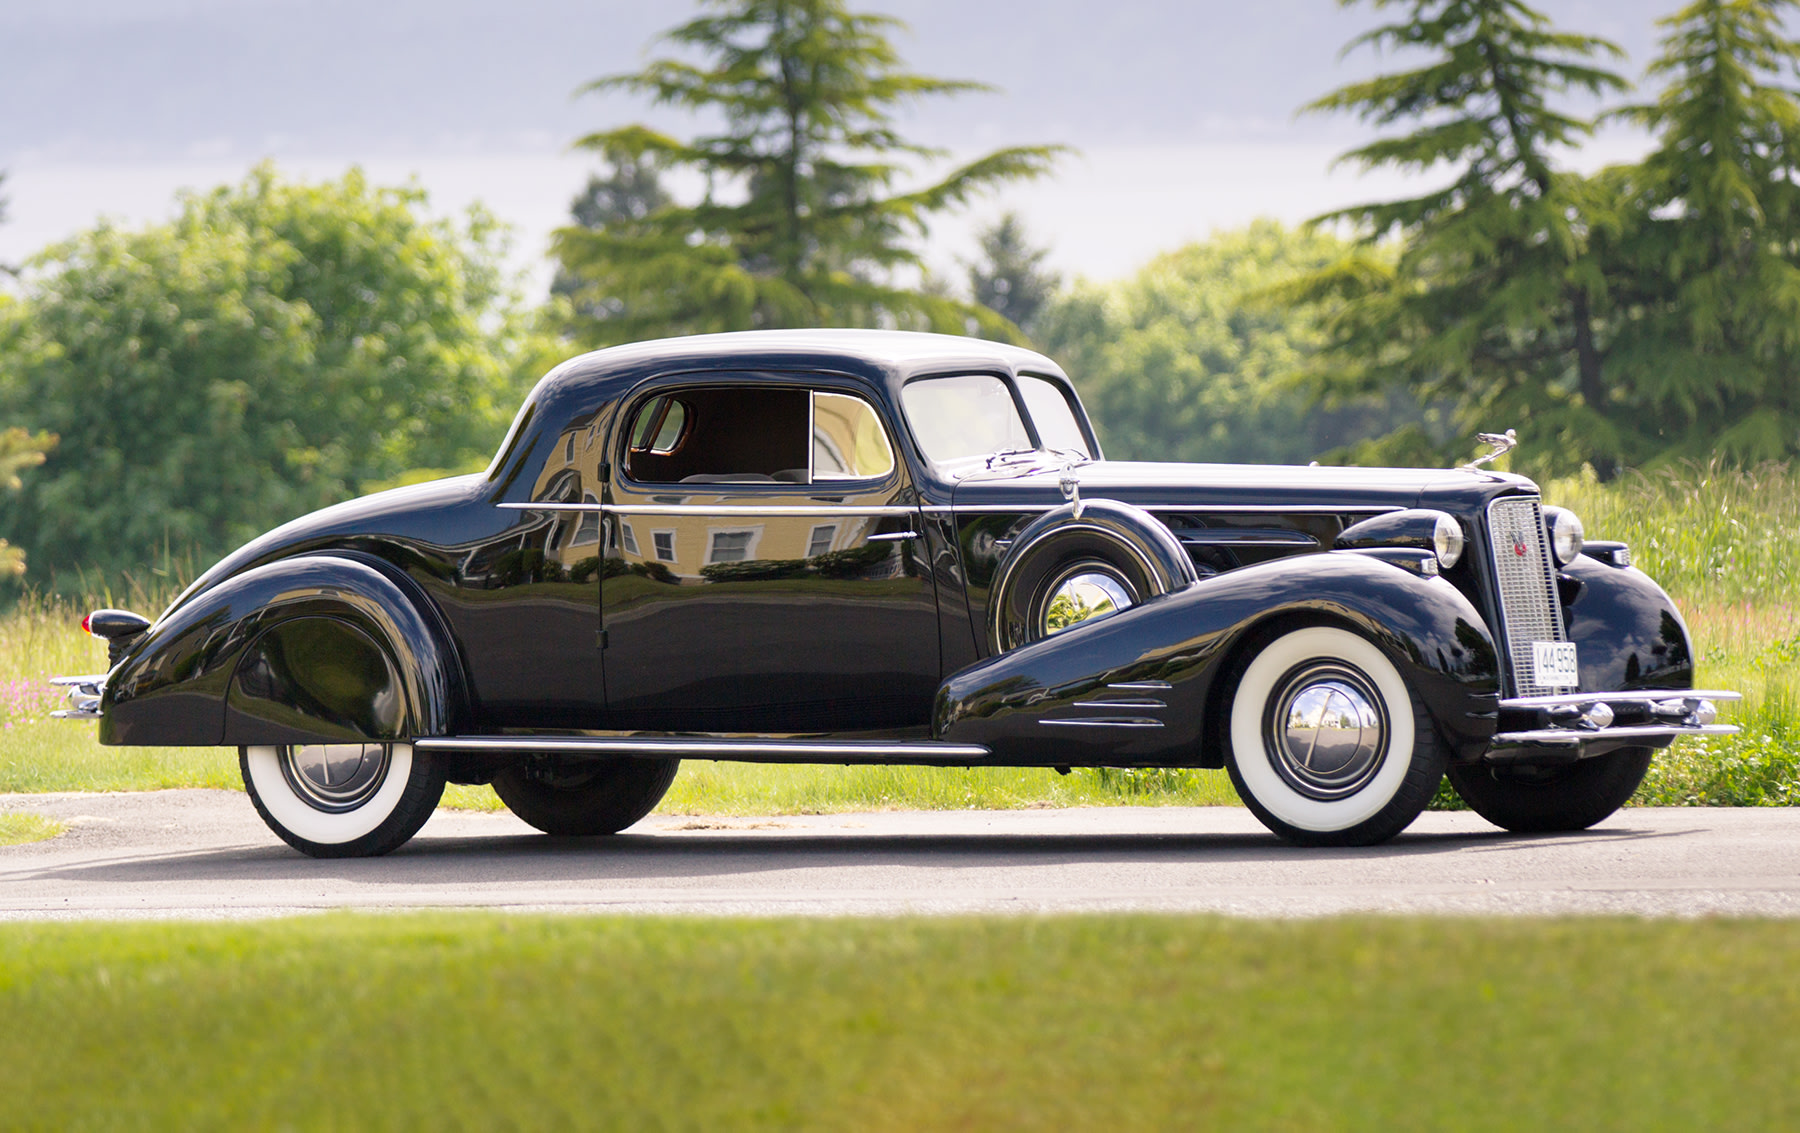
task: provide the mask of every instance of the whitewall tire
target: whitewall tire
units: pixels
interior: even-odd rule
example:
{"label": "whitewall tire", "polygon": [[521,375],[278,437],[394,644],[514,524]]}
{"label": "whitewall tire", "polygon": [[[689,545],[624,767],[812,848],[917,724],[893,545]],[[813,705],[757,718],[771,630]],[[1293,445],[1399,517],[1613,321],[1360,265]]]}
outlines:
{"label": "whitewall tire", "polygon": [[254,746],[240,748],[240,766],[245,786],[264,822],[283,840],[314,857],[372,856],[387,853],[409,840],[428,819],[441,798],[445,783],[443,767],[431,756],[402,743]]}
{"label": "whitewall tire", "polygon": [[1388,840],[1410,824],[1430,801],[1444,775],[1445,757],[1431,722],[1394,663],[1373,642],[1344,628],[1310,626],[1285,632],[1264,644],[1243,669],[1230,705],[1228,770],[1243,801],[1267,827],[1287,840],[1305,845],[1369,845]]}

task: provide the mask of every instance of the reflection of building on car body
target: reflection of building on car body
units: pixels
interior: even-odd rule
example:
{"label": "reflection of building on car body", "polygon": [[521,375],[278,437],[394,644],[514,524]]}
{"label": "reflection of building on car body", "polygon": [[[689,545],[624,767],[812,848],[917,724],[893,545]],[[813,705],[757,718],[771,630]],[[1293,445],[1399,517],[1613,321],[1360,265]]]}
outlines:
{"label": "reflection of building on car body", "polygon": [[525,820],[556,834],[612,833],[648,813],[684,758],[837,763],[1228,768],[1244,800],[1271,829],[1301,844],[1368,844],[1400,832],[1448,775],[1473,808],[1509,829],[1582,829],[1623,804],[1659,747],[1682,735],[1718,733],[1712,694],[1692,691],[1692,647],[1678,611],[1619,544],[1587,542],[1572,514],[1543,506],[1530,480],[1484,469],[1420,470],[1155,464],[1106,461],[1069,379],[1034,352],[956,337],[822,330],[710,336],[615,347],[561,364],[533,390],[487,472],[378,494],[304,516],[250,543],[206,572],[153,623],[123,611],[96,611],[88,628],[110,642],[110,673],[70,679],[77,717],[100,718],[103,743],[237,746],[250,795],[275,832],[313,855],[381,853],[405,842],[429,814],[446,782],[489,782]]}

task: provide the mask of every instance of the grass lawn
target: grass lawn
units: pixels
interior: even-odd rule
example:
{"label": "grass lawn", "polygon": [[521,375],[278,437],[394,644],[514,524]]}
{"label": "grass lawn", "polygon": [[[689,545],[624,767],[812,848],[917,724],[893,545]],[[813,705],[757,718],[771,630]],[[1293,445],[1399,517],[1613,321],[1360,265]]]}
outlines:
{"label": "grass lawn", "polygon": [[252,924],[0,925],[0,1086],[10,1127],[103,1128],[1132,1129],[1778,1129],[1800,1124],[1800,986],[1792,980],[1800,923],[1354,919],[1266,923],[1187,917],[727,921],[722,920],[336,915]]}

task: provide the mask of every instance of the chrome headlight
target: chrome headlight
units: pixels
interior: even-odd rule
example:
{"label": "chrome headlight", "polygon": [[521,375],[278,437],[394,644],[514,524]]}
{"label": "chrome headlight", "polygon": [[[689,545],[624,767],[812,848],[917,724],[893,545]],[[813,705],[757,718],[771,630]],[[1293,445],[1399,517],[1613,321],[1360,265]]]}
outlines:
{"label": "chrome headlight", "polygon": [[1454,566],[1462,555],[1465,544],[1464,532],[1459,522],[1450,515],[1439,513],[1433,532],[1433,548],[1441,568],[1446,569]]}
{"label": "chrome headlight", "polygon": [[1542,510],[1554,558],[1559,566],[1566,566],[1582,553],[1584,545],[1584,528],[1578,517],[1571,510],[1555,507],[1547,507]]}

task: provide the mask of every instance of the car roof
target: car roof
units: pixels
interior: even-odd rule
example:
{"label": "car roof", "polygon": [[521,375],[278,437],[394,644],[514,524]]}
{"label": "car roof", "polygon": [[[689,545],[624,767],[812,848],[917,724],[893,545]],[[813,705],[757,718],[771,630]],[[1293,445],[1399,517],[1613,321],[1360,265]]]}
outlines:
{"label": "car roof", "polygon": [[533,393],[533,400],[563,400],[573,395],[591,404],[608,401],[646,377],[689,369],[758,371],[822,370],[860,375],[896,393],[899,385],[919,374],[970,370],[1032,371],[1063,377],[1060,367],[1040,353],[1008,344],[958,336],[902,331],[851,329],[749,331],[660,339],[606,348],[572,358],[552,370]]}

